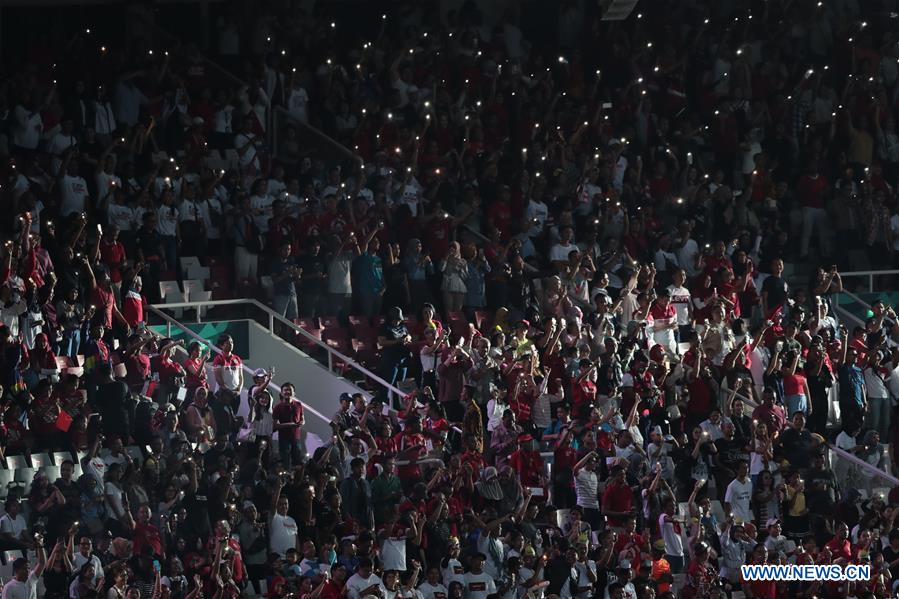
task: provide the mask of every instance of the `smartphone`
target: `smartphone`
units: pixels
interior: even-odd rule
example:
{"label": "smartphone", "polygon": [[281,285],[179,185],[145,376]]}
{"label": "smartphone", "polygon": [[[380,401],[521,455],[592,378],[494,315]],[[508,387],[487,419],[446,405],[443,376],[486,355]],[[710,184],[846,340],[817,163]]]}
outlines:
{"label": "smartphone", "polygon": [[154,571],[159,572],[160,572],[161,568],[161,564],[160,564],[159,560],[153,560],[153,565]]}

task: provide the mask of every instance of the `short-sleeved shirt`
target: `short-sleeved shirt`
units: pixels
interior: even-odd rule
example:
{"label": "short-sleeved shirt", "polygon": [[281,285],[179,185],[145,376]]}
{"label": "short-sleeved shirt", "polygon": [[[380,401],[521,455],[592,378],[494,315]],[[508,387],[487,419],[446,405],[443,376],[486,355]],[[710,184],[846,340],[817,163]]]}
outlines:
{"label": "short-sleeved shirt", "polygon": [[784,304],[788,296],[788,287],[786,281],[781,277],[771,275],[765,279],[762,288],[762,294],[767,293],[767,302],[769,311]]}
{"label": "short-sleeved shirt", "polygon": [[[274,293],[279,296],[297,296],[295,281],[292,277],[287,277],[274,283]],[[273,278],[277,277],[288,271],[292,268],[296,266],[296,262],[292,257],[284,258],[279,257],[273,264],[271,272]]]}
{"label": "short-sleeved shirt", "polygon": [[112,328],[113,322],[113,309],[115,306],[115,296],[111,290],[108,291],[97,285],[92,291],[91,300],[97,309],[96,314],[96,318],[107,330]]}
{"label": "short-sleeved shirt", "polygon": [[[273,409],[272,415],[274,422],[283,424],[298,423],[302,422],[303,418],[303,408],[301,402],[294,400],[287,402],[279,402]],[[278,432],[279,437],[300,439],[301,431],[301,427],[297,427],[292,429],[283,429]]]}
{"label": "short-sleeved shirt", "polygon": [[[404,323],[400,323],[396,325],[390,325],[386,321],[380,331],[379,335],[384,337],[388,340],[399,340],[405,338],[409,333]],[[404,345],[399,344],[388,347],[382,349],[382,358],[389,363],[395,363],[410,355],[409,349]]]}

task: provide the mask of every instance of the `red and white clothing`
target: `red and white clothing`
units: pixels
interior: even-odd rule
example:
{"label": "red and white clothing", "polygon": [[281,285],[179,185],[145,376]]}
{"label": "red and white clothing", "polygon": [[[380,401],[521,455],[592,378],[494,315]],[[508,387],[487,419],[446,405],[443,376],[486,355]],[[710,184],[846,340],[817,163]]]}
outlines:
{"label": "red and white clothing", "polygon": [[664,306],[659,302],[655,302],[650,309],[649,314],[652,318],[653,322],[653,338],[656,343],[673,352],[675,345],[675,337],[673,325],[677,325],[677,312],[673,304],[669,302]]}

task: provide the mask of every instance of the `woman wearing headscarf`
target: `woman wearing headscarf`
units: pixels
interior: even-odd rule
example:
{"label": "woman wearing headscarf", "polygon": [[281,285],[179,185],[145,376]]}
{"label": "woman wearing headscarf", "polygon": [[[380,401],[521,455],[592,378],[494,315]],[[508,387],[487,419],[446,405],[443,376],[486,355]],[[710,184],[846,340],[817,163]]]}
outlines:
{"label": "woman wearing headscarf", "polygon": [[429,254],[422,253],[422,242],[416,238],[412,238],[407,243],[401,260],[407,275],[410,300],[410,309],[414,314],[418,314],[425,303],[431,301],[431,296],[426,277],[434,273],[434,267]]}

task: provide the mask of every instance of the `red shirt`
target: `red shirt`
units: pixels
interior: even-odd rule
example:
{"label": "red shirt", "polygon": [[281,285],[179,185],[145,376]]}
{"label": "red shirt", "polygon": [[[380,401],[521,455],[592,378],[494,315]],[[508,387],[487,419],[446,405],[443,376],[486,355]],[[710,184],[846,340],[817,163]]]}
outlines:
{"label": "red shirt", "polygon": [[[603,494],[602,501],[602,507],[611,511],[620,512],[626,512],[632,510],[633,500],[633,492],[627,484],[610,483],[606,488]],[[623,526],[625,519],[622,517],[608,516],[608,523],[612,526]]]}
{"label": "red shirt", "polygon": [[596,385],[588,379],[584,379],[583,381],[577,382],[572,386],[572,395],[575,406],[584,403],[592,403],[595,399],[597,390],[596,389]]}
{"label": "red shirt", "polygon": [[851,545],[849,540],[838,541],[835,537],[824,546],[829,549],[834,559],[843,558],[850,561],[852,558]]}
{"label": "red shirt", "polygon": [[143,299],[136,291],[129,291],[122,299],[122,306],[121,313],[124,318],[132,328],[136,328],[140,323],[144,322],[144,310]]}
{"label": "red shirt", "polygon": [[102,263],[108,267],[111,280],[115,283],[119,283],[123,280],[118,267],[126,258],[124,246],[119,241],[108,242],[104,239],[101,239],[99,248]]}
{"label": "red shirt", "polygon": [[[294,400],[289,401],[280,401],[273,409],[273,422],[281,424],[300,424],[303,420],[303,408],[301,402]],[[282,434],[286,438],[300,439],[301,426],[284,429],[279,429],[279,438]]]}
{"label": "red shirt", "polygon": [[135,555],[139,555],[145,545],[149,545],[153,550],[154,555],[162,555],[162,545],[159,530],[155,525],[149,524],[136,523],[133,532],[133,551]]}
{"label": "red shirt", "polygon": [[542,486],[539,475],[543,470],[543,463],[539,452],[527,450],[517,449],[510,456],[509,464],[519,475],[522,485],[528,487],[535,487]]}
{"label": "red shirt", "polygon": [[807,175],[800,178],[797,187],[797,194],[801,204],[804,207],[817,208],[819,209],[824,207],[825,194],[829,187],[829,183],[826,177],[822,175],[814,177]]}
{"label": "red shirt", "polygon": [[[424,452],[425,439],[423,435],[416,433],[402,433],[397,435],[398,441],[398,451],[403,452],[416,446],[420,447],[415,451],[410,451],[406,459],[417,458]],[[397,476],[402,480],[407,480],[420,478],[422,474],[420,466],[416,463],[399,466],[397,470]]]}
{"label": "red shirt", "polygon": [[510,204],[499,201],[495,201],[489,208],[487,212],[488,221],[502,233],[502,238],[504,241],[509,239],[511,233],[512,213]]}
{"label": "red shirt", "polygon": [[112,328],[113,320],[113,309],[115,306],[115,298],[113,292],[105,290],[98,285],[93,290],[91,296],[91,301],[97,308],[96,312],[100,321],[107,330]]}

